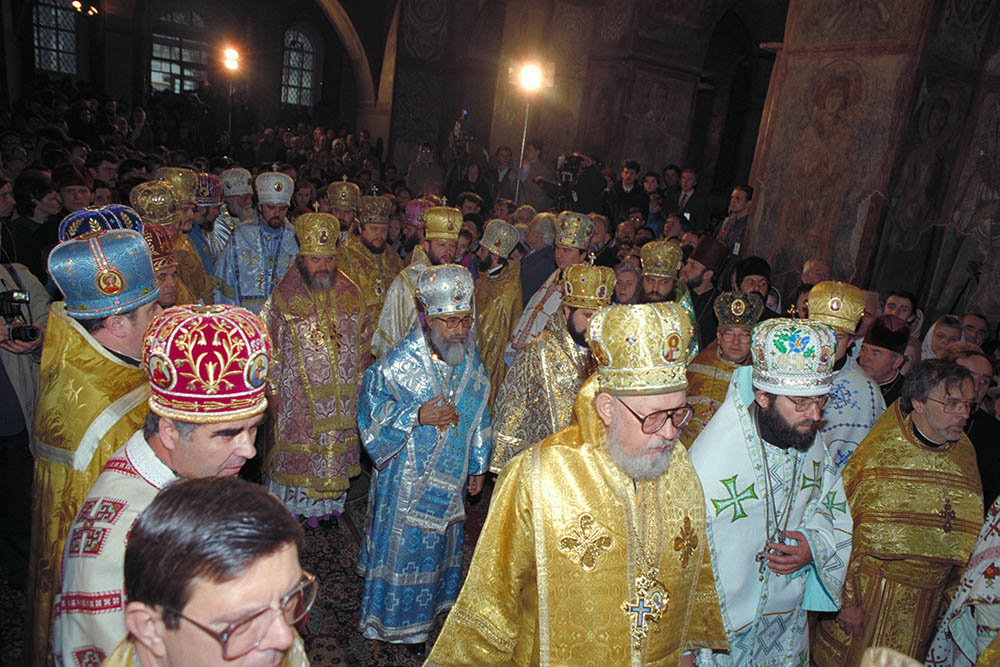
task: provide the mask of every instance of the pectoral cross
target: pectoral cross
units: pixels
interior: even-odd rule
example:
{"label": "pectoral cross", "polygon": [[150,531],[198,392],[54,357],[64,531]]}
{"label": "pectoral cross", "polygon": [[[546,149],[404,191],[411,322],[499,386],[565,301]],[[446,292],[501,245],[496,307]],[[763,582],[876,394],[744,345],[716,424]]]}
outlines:
{"label": "pectoral cross", "polygon": [[759,562],[758,570],[759,574],[759,581],[763,582],[765,573],[769,562],[764,555],[769,554],[776,554],[781,553],[767,545],[770,543],[786,544],[786,535],[783,530],[779,530],[776,535],[769,537],[761,551],[754,556],[754,560]]}

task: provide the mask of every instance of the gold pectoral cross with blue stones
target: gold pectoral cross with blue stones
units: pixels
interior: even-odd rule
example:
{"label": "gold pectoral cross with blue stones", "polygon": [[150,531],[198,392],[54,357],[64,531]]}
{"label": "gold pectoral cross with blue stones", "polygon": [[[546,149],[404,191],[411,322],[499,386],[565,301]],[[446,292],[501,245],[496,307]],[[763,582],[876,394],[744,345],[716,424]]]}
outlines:
{"label": "gold pectoral cross with blue stones", "polygon": [[636,577],[635,584],[636,591],[632,599],[623,603],[621,607],[629,623],[633,649],[642,649],[642,643],[649,633],[651,627],[658,622],[669,603],[670,596],[663,585],[656,579],[658,572],[657,568],[651,567],[647,572]]}

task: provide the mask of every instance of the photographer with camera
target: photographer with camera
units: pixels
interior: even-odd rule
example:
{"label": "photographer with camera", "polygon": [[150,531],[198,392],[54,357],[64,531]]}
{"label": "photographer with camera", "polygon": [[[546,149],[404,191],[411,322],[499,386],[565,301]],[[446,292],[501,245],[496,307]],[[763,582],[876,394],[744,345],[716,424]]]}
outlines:
{"label": "photographer with camera", "polygon": [[8,581],[13,586],[23,590],[27,577],[30,537],[33,460],[30,445],[32,441],[32,427],[39,383],[39,372],[43,334],[49,311],[49,296],[44,287],[25,265],[0,263],[0,485],[0,513],[2,517],[0,547],[0,561]]}
{"label": "photographer with camera", "polygon": [[601,168],[600,164],[584,153],[573,152],[560,155],[557,159],[556,182],[538,181],[543,190],[556,202],[556,209],[562,211],[569,210],[585,213],[603,210],[603,191],[605,184],[604,178],[600,172]]}

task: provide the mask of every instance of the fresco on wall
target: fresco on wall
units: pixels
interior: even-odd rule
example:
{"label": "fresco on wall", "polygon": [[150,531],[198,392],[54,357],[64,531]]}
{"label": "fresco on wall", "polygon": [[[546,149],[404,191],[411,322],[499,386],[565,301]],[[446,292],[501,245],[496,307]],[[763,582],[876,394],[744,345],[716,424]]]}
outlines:
{"label": "fresco on wall", "polygon": [[834,274],[848,278],[857,273],[854,261],[872,197],[884,179],[883,171],[897,85],[907,60],[901,56],[884,55],[862,59],[790,58],[766,148],[766,165],[756,173],[761,193],[757,214],[756,252],[772,259],[772,264],[789,275],[797,273],[804,259],[817,255],[829,258]]}
{"label": "fresco on wall", "polygon": [[839,0],[835,3],[828,0],[799,0],[795,5],[795,15],[790,26],[787,41],[789,45],[807,44],[811,45],[835,43],[864,42],[912,39],[916,33],[918,24],[921,18],[918,4],[908,0]]}
{"label": "fresco on wall", "polygon": [[625,116],[627,120],[621,158],[627,157],[638,160],[644,169],[660,170],[669,163],[679,163],[684,160],[689,130],[689,119],[696,82],[669,78],[657,73],[638,71],[632,89],[632,98]]}
{"label": "fresco on wall", "polygon": [[996,289],[1000,282],[1000,79],[994,77],[988,80],[979,103],[978,111],[973,114],[975,129],[962,165],[956,188],[946,204],[939,224],[945,228],[940,235],[937,262],[928,296],[928,303],[933,304],[937,312],[975,310],[983,313],[995,323],[1000,315],[1000,294]]}

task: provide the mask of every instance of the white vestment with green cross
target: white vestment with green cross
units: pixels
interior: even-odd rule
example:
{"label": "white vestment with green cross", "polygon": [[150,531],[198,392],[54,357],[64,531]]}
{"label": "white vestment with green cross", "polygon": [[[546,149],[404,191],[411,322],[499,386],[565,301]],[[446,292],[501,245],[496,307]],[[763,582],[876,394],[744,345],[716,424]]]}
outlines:
{"label": "white vestment with green cross", "polygon": [[807,611],[834,611],[838,609],[851,548],[852,523],[840,474],[818,434],[807,451],[783,448],[764,442],[773,502],[770,529],[775,531],[774,509],[781,516],[792,496],[788,521],[778,526],[806,535],[814,561],[788,576],[775,573],[754,558],[763,550],[768,533],[766,478],[761,441],[750,409],[754,399],[750,365],[735,370],[724,403],[691,446],[690,456],[705,491],[708,538],[718,596],[731,649],[725,653],[700,652],[698,664],[737,665],[808,665]]}

